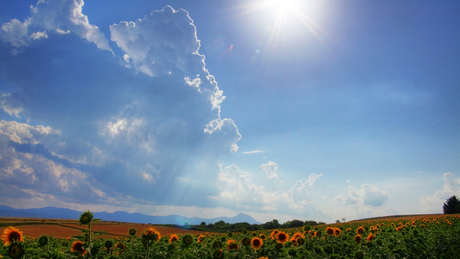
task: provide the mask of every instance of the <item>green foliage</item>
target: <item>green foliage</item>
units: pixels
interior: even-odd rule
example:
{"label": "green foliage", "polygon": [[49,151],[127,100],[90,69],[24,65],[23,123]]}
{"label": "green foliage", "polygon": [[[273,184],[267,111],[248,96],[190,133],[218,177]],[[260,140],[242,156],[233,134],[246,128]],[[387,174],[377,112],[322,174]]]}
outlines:
{"label": "green foliage", "polygon": [[291,221],[288,221],[282,224],[281,227],[284,228],[291,228],[302,227],[304,224],[304,222],[300,220],[295,219]]}
{"label": "green foliage", "polygon": [[460,213],[460,200],[454,195],[447,199],[443,206],[443,210],[444,214],[451,214]]}
{"label": "green foliage", "polygon": [[[257,259],[261,257],[276,258],[320,258],[324,259],[341,258],[361,258],[365,259],[376,258],[398,259],[403,258],[438,258],[443,259],[460,258],[460,216],[445,216],[443,217],[424,219],[385,221],[350,222],[331,225],[305,225],[293,228],[278,228],[289,236],[289,241],[280,243],[272,229],[261,229],[254,231],[243,230],[235,232],[208,234],[202,243],[197,241],[197,235],[186,234],[179,236],[179,240],[169,243],[169,236],[163,236],[158,239],[149,240],[135,235],[122,238],[100,238],[93,240],[86,239],[89,229],[85,229],[83,235],[79,237],[82,241],[80,246],[82,250],[71,252],[71,247],[75,242],[43,235],[42,242],[25,237],[23,242],[15,242],[7,246],[0,246],[0,255],[4,258],[28,258],[68,259],[86,258],[105,259],[109,258],[126,259],[178,258],[185,259],[239,258],[243,259]],[[261,245],[256,248],[252,246],[251,240],[261,236],[265,236]],[[363,229],[360,242],[356,242],[355,238],[358,227]],[[328,235],[325,229],[329,227],[338,230],[336,235]],[[299,223],[294,220],[282,224],[286,226]],[[275,220],[268,225],[275,225],[279,222]],[[252,226],[248,224],[240,224],[239,226]],[[369,233],[372,233],[372,238],[368,240]],[[229,240],[234,240],[230,248]],[[225,222],[221,225],[231,226]]]}
{"label": "green foliage", "polygon": [[263,229],[275,229],[280,228],[280,225],[277,219],[273,219],[272,221],[268,222],[267,222],[262,225]]}

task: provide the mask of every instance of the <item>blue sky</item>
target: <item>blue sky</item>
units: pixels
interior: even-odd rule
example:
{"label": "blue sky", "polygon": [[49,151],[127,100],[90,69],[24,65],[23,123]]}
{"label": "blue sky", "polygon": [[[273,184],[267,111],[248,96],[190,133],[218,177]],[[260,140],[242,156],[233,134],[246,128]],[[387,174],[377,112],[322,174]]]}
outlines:
{"label": "blue sky", "polygon": [[460,4],[455,1],[435,3],[428,1],[203,1],[101,1],[63,0],[23,1],[3,0],[0,4],[0,193],[2,204],[18,208],[54,206],[81,210],[138,212],[153,215],[177,215],[208,218],[246,213],[263,223],[275,218],[282,222],[294,219],[333,222],[337,219],[351,219],[398,214],[441,213],[443,201],[452,195],[460,195],[460,74]]}

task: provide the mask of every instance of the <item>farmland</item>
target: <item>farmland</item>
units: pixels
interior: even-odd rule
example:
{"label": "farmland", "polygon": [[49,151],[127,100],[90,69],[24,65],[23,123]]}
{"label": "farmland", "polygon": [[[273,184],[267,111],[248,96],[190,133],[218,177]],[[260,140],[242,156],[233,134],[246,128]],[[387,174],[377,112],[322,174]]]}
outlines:
{"label": "farmland", "polygon": [[[16,258],[177,258],[346,258],[460,258],[460,215],[414,215],[412,216],[378,218],[344,223],[283,229],[266,229],[254,231],[219,233],[212,233],[157,226],[127,223],[95,221],[82,217],[78,220],[43,220],[3,219],[2,225],[9,223],[24,234],[23,240],[2,246],[1,255],[5,258],[10,258],[11,252]],[[103,235],[95,236],[99,231],[105,231]],[[90,227],[93,234],[88,235]]]}
{"label": "farmland", "polygon": [[[77,220],[53,219],[21,218],[0,218],[0,232],[3,232],[7,226],[14,226],[20,229],[27,237],[36,238],[44,234],[58,238],[66,238],[75,235],[81,235],[81,229],[85,229],[85,226],[80,225]],[[92,227],[92,231],[102,231],[107,233],[99,236],[97,238],[114,237],[128,237],[128,229],[135,228],[139,234],[145,229],[152,226],[151,224],[143,224],[106,221],[96,221]],[[170,227],[158,226],[153,226],[157,229],[164,235],[175,234],[183,234],[188,233],[192,234],[203,233],[202,231],[190,230]]]}

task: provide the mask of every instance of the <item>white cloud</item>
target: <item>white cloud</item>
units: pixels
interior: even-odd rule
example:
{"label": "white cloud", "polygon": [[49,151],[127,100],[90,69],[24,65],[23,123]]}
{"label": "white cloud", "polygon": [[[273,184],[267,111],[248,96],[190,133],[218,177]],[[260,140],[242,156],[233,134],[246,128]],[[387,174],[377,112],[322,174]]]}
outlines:
{"label": "white cloud", "polygon": [[32,39],[37,40],[43,38],[48,38],[48,36],[46,32],[47,31],[42,31],[44,32],[36,32],[31,34],[30,36]]}
{"label": "white cloud", "polygon": [[[152,75],[166,74],[170,71],[181,70],[186,74],[186,77],[194,77],[204,71],[196,69],[197,63],[204,63],[204,57],[198,53],[200,47],[200,43],[196,35],[196,29],[191,18],[189,17],[188,12],[182,9],[176,10],[168,6],[159,11],[154,11],[142,19],[129,22],[124,21],[110,26],[111,38],[130,58],[136,64],[140,67],[144,66],[147,71]],[[192,65],[187,61],[193,61]],[[196,57],[191,60],[191,56]]]}
{"label": "white cloud", "polygon": [[[4,111],[11,116],[21,117],[29,123],[4,122],[0,126],[2,183],[14,183],[19,196],[37,195],[41,197],[58,196],[68,203],[86,202],[89,195],[95,198],[94,202],[108,202],[112,199],[126,201],[126,197],[132,197],[131,202],[143,200],[176,206],[184,205],[205,206],[209,201],[205,199],[195,199],[191,193],[204,197],[217,195],[214,187],[203,188],[200,181],[181,181],[181,179],[198,179],[189,175],[216,180],[215,168],[223,156],[236,152],[241,136],[233,119],[220,117],[221,104],[225,98],[215,79],[206,68],[203,55],[199,54],[200,41],[196,38],[196,29],[187,12],[166,7],[134,22],[123,22],[111,26],[112,37],[125,53],[119,57],[108,51],[108,41],[96,26],[89,24],[87,16],[82,13],[83,1],[41,0],[31,8],[31,16],[23,22],[13,20],[2,25],[1,40],[8,44],[0,44],[2,80],[8,83],[10,92],[1,95],[0,102]],[[175,198],[180,185],[182,199]],[[42,124],[47,126],[34,126],[30,124]],[[142,69],[152,73],[141,73]],[[20,176],[28,180],[19,181]]]}
{"label": "white cloud", "polygon": [[260,153],[264,153],[267,151],[258,150],[254,150],[252,151],[245,151],[241,153],[246,154],[251,154]]}
{"label": "white cloud", "polygon": [[270,161],[266,164],[263,164],[260,166],[264,171],[269,179],[274,178],[278,179],[278,174],[277,176],[276,172],[278,169],[278,164],[274,162]]}
{"label": "white cloud", "polygon": [[18,115],[24,110],[22,109],[24,108],[15,106],[11,101],[9,101],[10,94],[2,94],[0,97],[0,103],[3,110],[5,112],[11,116],[15,116],[15,117],[19,118],[22,116]]}
{"label": "white cloud", "polygon": [[275,191],[266,189],[263,185],[260,186],[254,183],[251,174],[243,171],[233,164],[224,168],[221,167],[221,172],[219,175],[219,185],[220,192],[218,196],[214,197],[219,204],[223,204],[227,207],[235,211],[242,210],[249,210],[260,213],[302,215],[302,217],[317,217],[327,215],[326,209],[317,205],[313,199],[312,190],[317,179],[319,179],[322,175],[311,174],[307,179],[302,179],[296,182],[292,188],[286,191],[280,190]]}
{"label": "white cloud", "polygon": [[420,205],[423,212],[428,213],[441,213],[443,205],[447,199],[453,195],[460,197],[460,178],[456,178],[453,174],[449,172],[444,174],[442,178],[444,182],[442,189],[437,191],[433,195],[429,196],[427,195],[423,195],[420,200]]}
{"label": "white cloud", "polygon": [[225,118],[227,119],[216,119],[208,123],[204,129],[204,132],[209,134],[209,143],[216,148],[221,149],[228,150],[232,153],[238,152],[238,147],[236,143],[238,141],[242,138],[233,120]]}
{"label": "white cloud", "polygon": [[347,195],[340,194],[334,198],[334,201],[340,201],[344,203],[342,204],[349,205],[367,205],[375,207],[381,206],[387,201],[388,197],[388,193],[368,184],[363,184],[361,190],[356,190],[354,186],[349,186]]}
{"label": "white cloud", "polygon": [[12,46],[17,47],[26,46],[30,44],[30,39],[36,40],[42,38],[48,38],[47,31],[36,31],[29,34],[29,32],[38,28],[50,31],[56,31],[61,34],[64,30],[73,32],[89,41],[95,43],[99,48],[112,51],[108,44],[108,41],[97,26],[90,24],[87,16],[82,13],[82,8],[84,4],[83,0],[48,0],[46,1],[38,1],[36,5],[30,7],[30,17],[21,23],[18,19],[13,19],[9,22],[3,24],[0,31],[0,39],[5,42],[9,42]]}
{"label": "white cloud", "polygon": [[47,30],[62,30],[67,29],[85,39],[96,44],[99,48],[112,51],[108,44],[108,41],[97,26],[90,24],[87,16],[82,13],[82,8],[84,4],[84,0],[49,0],[47,1],[38,1],[36,5],[31,7],[30,23],[38,26]]}
{"label": "white cloud", "polygon": [[11,45],[15,47],[19,47],[24,46],[28,44],[29,39],[27,36],[28,31],[28,27],[30,23],[29,21],[26,21],[22,23],[18,20],[17,19],[13,19],[9,22],[5,23],[1,26],[0,34],[0,38],[2,41],[10,43]]}

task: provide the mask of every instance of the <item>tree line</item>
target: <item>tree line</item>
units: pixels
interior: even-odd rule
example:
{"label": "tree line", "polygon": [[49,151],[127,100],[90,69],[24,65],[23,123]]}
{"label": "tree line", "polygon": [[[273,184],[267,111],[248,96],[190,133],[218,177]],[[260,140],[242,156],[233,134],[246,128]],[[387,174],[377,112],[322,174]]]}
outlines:
{"label": "tree line", "polygon": [[199,225],[191,225],[187,224],[181,225],[164,225],[167,226],[198,230],[212,232],[240,232],[244,230],[250,231],[254,231],[268,229],[291,228],[297,227],[301,227],[307,225],[312,226],[326,224],[325,222],[317,222],[313,220],[308,220],[304,221],[295,219],[290,221],[287,221],[283,223],[279,223],[278,219],[272,219],[274,220],[261,224],[251,224],[246,222],[232,223],[227,223],[222,220],[212,223],[207,224],[203,222]]}

